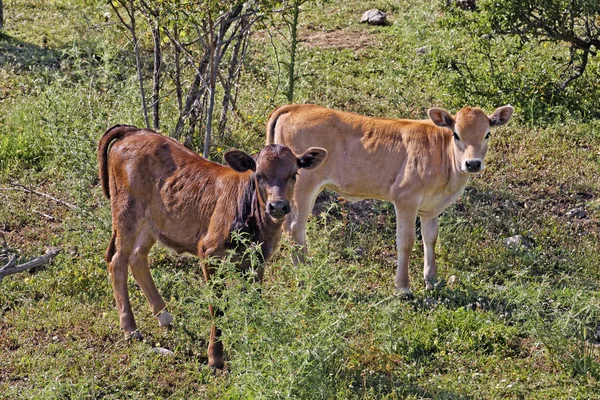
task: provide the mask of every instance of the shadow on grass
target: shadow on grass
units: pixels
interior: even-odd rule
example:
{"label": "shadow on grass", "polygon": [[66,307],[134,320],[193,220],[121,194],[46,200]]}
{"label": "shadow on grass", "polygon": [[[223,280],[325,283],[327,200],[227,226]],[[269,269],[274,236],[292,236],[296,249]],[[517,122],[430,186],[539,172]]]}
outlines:
{"label": "shadow on grass", "polygon": [[41,68],[56,69],[60,68],[61,55],[62,53],[54,49],[50,49],[46,47],[36,45],[22,41],[5,33],[0,32],[0,67],[4,67],[12,65],[19,71],[24,71],[36,68]]}

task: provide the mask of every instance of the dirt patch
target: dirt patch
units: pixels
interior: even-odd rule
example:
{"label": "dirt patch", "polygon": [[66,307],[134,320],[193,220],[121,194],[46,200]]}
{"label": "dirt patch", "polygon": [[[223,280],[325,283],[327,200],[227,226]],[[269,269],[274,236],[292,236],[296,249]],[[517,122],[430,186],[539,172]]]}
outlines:
{"label": "dirt patch", "polygon": [[360,50],[366,47],[376,45],[377,42],[373,36],[366,32],[360,31],[335,30],[330,32],[322,31],[301,33],[299,40],[308,47],[313,48],[328,48]]}

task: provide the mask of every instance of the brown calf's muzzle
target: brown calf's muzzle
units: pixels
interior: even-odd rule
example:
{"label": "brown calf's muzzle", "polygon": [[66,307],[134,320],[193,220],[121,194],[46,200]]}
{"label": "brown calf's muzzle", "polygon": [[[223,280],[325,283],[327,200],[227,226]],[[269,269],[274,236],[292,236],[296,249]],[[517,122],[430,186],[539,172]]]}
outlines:
{"label": "brown calf's muzzle", "polygon": [[267,204],[267,212],[272,218],[277,219],[283,219],[291,210],[290,206],[289,201],[285,200],[276,200]]}

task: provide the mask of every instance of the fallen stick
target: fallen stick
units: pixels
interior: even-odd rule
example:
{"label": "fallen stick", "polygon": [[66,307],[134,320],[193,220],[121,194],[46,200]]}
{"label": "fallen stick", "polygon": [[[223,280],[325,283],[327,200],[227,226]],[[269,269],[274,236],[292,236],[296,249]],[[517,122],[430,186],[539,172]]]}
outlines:
{"label": "fallen stick", "polygon": [[16,256],[13,256],[10,260],[0,271],[0,283],[4,277],[9,275],[14,274],[34,268],[36,268],[48,263],[62,251],[62,248],[58,247],[51,247],[46,249],[46,254],[36,258],[26,263],[19,265],[15,265]]}
{"label": "fallen stick", "polygon": [[17,182],[11,182],[10,185],[19,189],[26,192],[35,194],[39,196],[47,198],[64,205],[72,209],[76,210],[80,209],[77,206],[57,198],[45,193],[34,190],[27,187]]}

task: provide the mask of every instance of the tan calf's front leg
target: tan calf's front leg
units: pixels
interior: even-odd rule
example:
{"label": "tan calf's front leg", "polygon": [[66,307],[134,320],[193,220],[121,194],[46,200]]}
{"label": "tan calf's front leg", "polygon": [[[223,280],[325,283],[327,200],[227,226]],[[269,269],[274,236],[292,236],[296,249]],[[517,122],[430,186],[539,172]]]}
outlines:
{"label": "tan calf's front leg", "polygon": [[294,194],[294,202],[290,213],[286,218],[283,228],[287,235],[290,236],[294,244],[300,246],[300,250],[294,249],[292,255],[292,260],[295,265],[304,261],[307,253],[306,237],[307,223],[313,209],[316,199],[323,188],[312,182],[308,176],[301,175],[297,182]]}
{"label": "tan calf's front leg", "polygon": [[396,228],[396,241],[398,253],[397,267],[395,281],[395,287],[398,294],[409,297],[412,295],[409,285],[409,271],[408,271],[410,255],[414,246],[415,238],[415,225],[417,214],[417,207],[411,207],[406,204],[395,203],[397,225]]}
{"label": "tan calf's front leg", "polygon": [[437,217],[429,218],[430,219],[421,218],[421,229],[423,241],[424,253],[424,277],[426,288],[426,290],[433,290],[435,285],[437,282],[437,272],[435,258],[435,248],[438,236],[438,232],[439,226]]}

